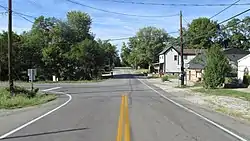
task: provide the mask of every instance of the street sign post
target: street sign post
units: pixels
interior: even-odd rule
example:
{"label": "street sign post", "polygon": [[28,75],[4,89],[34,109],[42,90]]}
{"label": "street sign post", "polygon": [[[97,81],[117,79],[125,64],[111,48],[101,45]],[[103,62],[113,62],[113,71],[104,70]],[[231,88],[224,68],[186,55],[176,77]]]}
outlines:
{"label": "street sign post", "polygon": [[35,79],[35,75],[36,77],[37,73],[36,69],[28,69],[28,72],[29,80],[31,83],[31,89],[33,92],[34,87],[33,89],[33,82]]}

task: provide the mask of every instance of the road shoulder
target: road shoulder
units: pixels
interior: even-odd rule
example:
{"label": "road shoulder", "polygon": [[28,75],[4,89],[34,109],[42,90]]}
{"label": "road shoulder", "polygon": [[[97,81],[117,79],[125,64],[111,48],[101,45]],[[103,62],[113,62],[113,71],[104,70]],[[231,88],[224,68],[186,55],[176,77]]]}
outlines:
{"label": "road shoulder", "polygon": [[208,118],[222,126],[225,127],[231,131],[249,139],[250,139],[250,126],[249,122],[248,122],[234,118],[231,117],[221,113],[216,112],[212,110],[208,107],[202,106],[198,104],[195,104],[185,99],[186,96],[191,94],[185,92],[183,89],[178,89],[170,86],[167,88],[162,89],[160,86],[151,81],[149,81],[146,79],[147,80],[143,80],[143,82],[163,94],[167,97],[179,103],[196,112]]}
{"label": "road shoulder", "polygon": [[53,101],[40,105],[25,108],[10,110],[1,109],[0,112],[0,126],[1,124],[0,132],[0,136],[22,125],[39,116],[57,107],[62,104],[69,99],[68,98],[68,97],[63,95],[59,95],[57,99]]}

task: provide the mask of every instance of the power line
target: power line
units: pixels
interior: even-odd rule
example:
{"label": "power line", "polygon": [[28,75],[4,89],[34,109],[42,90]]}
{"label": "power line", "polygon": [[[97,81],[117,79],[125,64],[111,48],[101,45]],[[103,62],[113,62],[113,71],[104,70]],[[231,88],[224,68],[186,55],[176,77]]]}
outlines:
{"label": "power line", "polygon": [[[250,9],[246,10],[240,13],[235,15],[236,16],[233,16],[219,23],[218,25],[220,25],[232,19],[245,13],[249,11],[250,11]],[[219,30],[222,31],[223,31],[229,28],[237,25],[245,21],[246,20],[242,20],[234,24],[230,25],[228,25],[224,27],[221,29]],[[215,34],[213,33],[216,31],[212,30],[207,33],[203,35],[199,36],[198,36],[193,39],[192,40],[200,38],[211,34]]]}
{"label": "power line", "polygon": [[[25,20],[29,22],[34,23],[34,22],[25,17],[33,18],[37,18],[36,17],[29,15],[18,12],[12,10],[12,12]],[[7,10],[6,13],[8,10],[8,8],[4,6],[0,5],[0,7],[1,7],[6,10]]]}
{"label": "power line", "polygon": [[[184,6],[199,7],[207,7],[222,6],[229,6],[232,4],[190,4],[184,3],[176,4],[160,3],[143,2],[130,1],[118,0],[103,0],[101,1],[105,1],[117,3],[129,4],[140,5],[148,5],[163,6],[174,6],[172,7],[180,6]],[[240,6],[250,5],[250,3],[243,3],[239,4],[234,4]]]}
{"label": "power line", "polygon": [[[132,37],[123,37],[119,38],[107,39],[109,41],[115,41],[122,40],[126,40]],[[169,34],[180,33],[178,32],[180,31],[176,31],[172,32],[167,33]]]}
{"label": "power line", "polygon": [[96,10],[108,13],[119,15],[129,16],[138,17],[144,17],[157,18],[161,18],[172,17],[177,16],[180,14],[166,15],[167,16],[161,15],[152,16],[144,15],[138,15],[130,14],[122,13],[111,11],[106,10],[98,8],[97,8],[83,4],[72,0],[65,0],[71,3],[79,5],[85,7]]}
{"label": "power line", "polygon": [[230,20],[243,14],[248,12],[249,10],[250,12],[250,9],[248,9],[244,11],[229,18],[219,23],[220,24],[224,23]]}
{"label": "power line", "polygon": [[239,2],[241,0],[237,0],[237,1],[225,8],[214,15],[209,18],[210,19],[211,19],[217,16],[231,7]]}

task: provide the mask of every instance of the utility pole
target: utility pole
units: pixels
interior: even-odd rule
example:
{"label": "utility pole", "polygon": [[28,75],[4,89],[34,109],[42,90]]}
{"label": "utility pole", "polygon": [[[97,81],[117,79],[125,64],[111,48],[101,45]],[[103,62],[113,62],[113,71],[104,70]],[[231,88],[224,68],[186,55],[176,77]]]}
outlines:
{"label": "utility pole", "polygon": [[10,93],[13,97],[14,96],[13,87],[13,79],[12,75],[13,77],[12,71],[13,73],[12,64],[12,0],[8,0],[8,65],[9,81],[9,85]]}
{"label": "utility pole", "polygon": [[182,21],[182,11],[180,11],[180,40],[181,54],[181,86],[184,86],[184,67],[183,52],[183,36]]}

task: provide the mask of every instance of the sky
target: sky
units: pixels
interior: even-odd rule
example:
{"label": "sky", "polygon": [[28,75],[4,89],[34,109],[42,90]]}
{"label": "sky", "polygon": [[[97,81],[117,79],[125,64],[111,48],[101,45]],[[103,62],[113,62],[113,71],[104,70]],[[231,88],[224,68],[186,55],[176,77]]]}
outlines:
{"label": "sky", "polygon": [[[179,7],[148,5],[137,5],[112,2],[112,0],[72,0],[88,6],[109,11],[133,15],[152,16],[166,16],[175,15],[177,16],[154,18],[156,17],[139,17],[114,14],[97,10],[92,8],[82,6],[71,3],[65,0],[13,0],[13,11],[18,12],[36,17],[43,15],[49,17],[55,17],[59,19],[66,20],[66,12],[73,10],[79,10],[87,13],[91,16],[92,20],[91,32],[95,33],[95,37],[105,40],[108,39],[113,39],[134,36],[139,29],[148,26],[153,26],[164,29],[168,32],[174,32],[179,30],[179,17],[178,15],[181,9],[183,13],[183,26],[185,27],[194,19],[200,17],[210,17],[217,13],[227,6],[207,7],[193,7],[177,6]],[[231,4],[238,0],[122,0],[128,2],[146,2],[174,4],[182,3],[189,4],[187,3],[198,4],[214,4],[218,3]],[[212,19],[220,22],[249,8],[249,4],[248,6],[233,6]],[[32,24],[21,17],[17,15],[13,15],[13,30],[18,33],[22,33],[24,31],[30,30]],[[7,30],[7,14],[0,14],[0,30]],[[119,51],[123,42],[128,40],[120,40],[111,42],[117,46]],[[8,0],[0,0],[0,5],[7,7]],[[250,3],[250,0],[242,0],[237,3]],[[250,12],[249,12],[238,17],[250,16]],[[6,10],[0,7],[0,13]],[[178,33],[175,33],[171,36],[178,36]],[[28,20],[34,21],[34,19],[29,17]]]}

